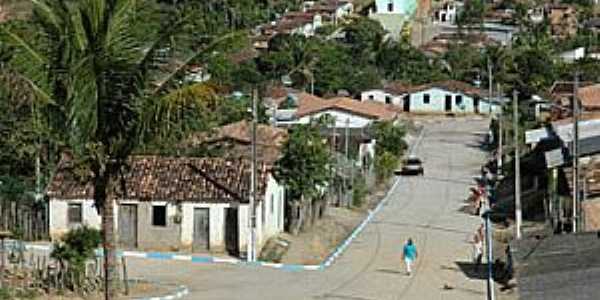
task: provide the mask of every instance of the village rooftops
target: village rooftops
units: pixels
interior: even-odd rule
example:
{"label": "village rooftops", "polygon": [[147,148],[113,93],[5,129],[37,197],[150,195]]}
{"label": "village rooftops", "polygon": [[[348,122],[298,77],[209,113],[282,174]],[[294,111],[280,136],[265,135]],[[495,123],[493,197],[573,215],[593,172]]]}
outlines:
{"label": "village rooftops", "polygon": [[600,83],[578,89],[578,97],[584,110],[600,110]]}
{"label": "village rooftops", "polygon": [[[239,202],[248,202],[248,195],[250,188],[250,162],[246,160],[240,160],[234,161],[216,158],[169,157],[155,156],[131,156],[127,161],[127,166],[123,174],[125,193],[118,179],[116,195],[118,199],[146,201],[178,201],[220,203]],[[46,191],[47,195],[51,198],[63,200],[76,199],[93,199],[93,188],[91,175],[86,178],[80,176],[72,160],[64,156]],[[259,163],[257,170],[257,195],[264,195],[267,183],[269,171],[266,165]]]}
{"label": "village rooftops", "polygon": [[391,106],[373,101],[360,101],[345,97],[339,97],[325,100],[318,98],[312,99],[306,99],[300,102],[296,115],[297,117],[301,117],[328,110],[339,110],[362,116],[376,120],[392,120],[396,118],[397,114],[391,107]]}
{"label": "village rooftops", "polygon": [[600,282],[600,238],[596,232],[586,233],[553,235],[548,232],[539,232],[541,233],[528,234],[520,240],[515,240],[511,244],[521,299],[536,300],[581,299],[598,299],[598,288]]}
{"label": "village rooftops", "polygon": [[[245,120],[237,122],[213,129],[210,133],[193,134],[187,142],[191,146],[196,146],[205,143],[210,143],[226,139],[234,140],[240,143],[249,145],[252,141],[252,124]],[[283,129],[261,124],[257,124],[257,144],[275,147],[281,147],[287,138],[287,131]]]}

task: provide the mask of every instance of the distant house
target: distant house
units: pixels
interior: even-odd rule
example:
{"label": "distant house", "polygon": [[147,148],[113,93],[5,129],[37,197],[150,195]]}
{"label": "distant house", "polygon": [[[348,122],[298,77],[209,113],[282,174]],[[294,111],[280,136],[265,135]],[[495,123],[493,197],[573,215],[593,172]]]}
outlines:
{"label": "distant house", "polygon": [[400,83],[394,83],[387,86],[382,90],[372,90],[366,91],[361,95],[361,99],[389,103],[395,106],[398,111],[417,113],[466,113],[485,114],[490,112],[497,113],[500,109],[500,105],[496,103],[491,103],[488,99],[487,92],[463,82],[448,80],[416,86],[407,86]]}
{"label": "distant house", "polygon": [[374,89],[365,91],[361,93],[361,101],[374,101],[387,104],[391,104],[402,107],[403,102],[408,93],[410,86],[407,85],[400,82],[391,82],[393,83],[386,84],[383,89]]}
{"label": "distant house", "polygon": [[318,14],[325,16],[330,20],[339,20],[347,17],[354,12],[354,6],[352,2],[347,0],[324,0],[305,7],[305,12],[308,12]]}
{"label": "distant house", "polygon": [[[248,222],[250,178],[250,163],[245,160],[232,161],[219,158],[196,158],[145,156],[133,156],[128,159],[128,167],[124,175],[124,185],[115,189],[116,198],[115,225],[119,243],[122,247],[173,251],[182,250],[197,252],[227,252],[234,254],[245,252],[249,233]],[[47,189],[50,216],[49,225],[52,240],[57,240],[70,229],[85,225],[95,228],[101,228],[101,219],[93,202],[93,187],[89,181],[81,183],[69,159],[63,159],[60,164]],[[281,232],[284,227],[284,189],[272,176],[267,164],[259,164],[257,176],[257,239],[260,246],[270,237]]]}
{"label": "distant house", "polygon": [[578,47],[578,48],[560,53],[559,56],[562,61],[566,63],[572,63],[584,58],[586,56],[586,52],[584,47]]}
{"label": "distant house", "polygon": [[[236,160],[242,158],[247,159],[251,159],[252,132],[252,123],[245,120],[216,128],[207,133],[204,132],[192,135],[181,144],[180,147],[190,149],[204,148],[211,153],[218,153],[223,157],[232,160]],[[287,130],[263,124],[257,124],[256,135],[257,160],[270,165],[274,164],[279,157],[282,148],[287,139],[288,135]]]}
{"label": "distant house", "polygon": [[301,100],[294,114],[294,120],[290,122],[279,122],[278,126],[286,126],[296,124],[307,124],[324,116],[332,117],[335,122],[335,127],[340,128],[364,128],[376,121],[395,121],[398,115],[392,106],[383,104],[373,101],[367,101],[363,102],[353,99],[345,97],[341,97],[329,99],[322,99],[317,97],[307,98]]}
{"label": "distant house", "polygon": [[461,2],[455,1],[449,0],[451,1],[445,1],[438,4],[435,6],[433,14],[434,23],[443,24],[455,24],[456,19],[459,13],[462,9],[464,4]]}
{"label": "distant house", "polygon": [[371,10],[369,14],[369,18],[379,21],[384,29],[388,32],[390,37],[395,40],[400,39],[404,23],[415,13],[417,5],[417,0],[376,0],[374,10]]}
{"label": "distant house", "polygon": [[598,84],[591,85],[578,89],[578,97],[582,107],[583,111],[600,111],[600,83]]}
{"label": "distant house", "polygon": [[563,4],[552,4],[547,7],[547,16],[550,26],[551,33],[554,37],[562,39],[573,36],[577,33],[578,22],[576,10],[574,6]]}

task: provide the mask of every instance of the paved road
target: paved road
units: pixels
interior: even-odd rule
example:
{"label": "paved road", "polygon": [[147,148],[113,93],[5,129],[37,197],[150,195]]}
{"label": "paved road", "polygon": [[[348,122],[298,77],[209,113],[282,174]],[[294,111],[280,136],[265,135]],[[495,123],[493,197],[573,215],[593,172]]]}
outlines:
{"label": "paved road", "polygon": [[[415,152],[425,160],[425,177],[403,178],[391,194],[392,198],[334,265],[322,272],[289,272],[273,269],[219,264],[205,265],[174,261],[156,261],[131,259],[129,267],[133,276],[187,285],[190,289],[189,299],[338,299],[359,300],[382,299],[485,299],[485,281],[467,278],[455,262],[469,262],[470,247],[466,240],[480,222],[478,218],[465,215],[458,211],[463,202],[484,158],[484,154],[478,148],[478,142],[482,139],[488,122],[480,120],[445,120],[440,123],[426,124],[423,141]],[[409,277],[404,274],[400,256],[402,244],[409,236],[415,240],[420,254],[414,275]],[[443,289],[445,283],[453,288],[449,290]]]}

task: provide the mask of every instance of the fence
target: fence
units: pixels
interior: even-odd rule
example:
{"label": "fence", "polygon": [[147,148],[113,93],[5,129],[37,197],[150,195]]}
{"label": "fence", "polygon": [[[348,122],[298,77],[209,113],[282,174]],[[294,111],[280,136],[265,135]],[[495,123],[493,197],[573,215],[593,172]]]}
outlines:
{"label": "fence", "polygon": [[39,202],[35,203],[31,202],[19,201],[0,200],[0,231],[9,231],[21,239],[32,241],[37,240],[47,240],[49,237],[49,227],[48,207],[46,202]]}

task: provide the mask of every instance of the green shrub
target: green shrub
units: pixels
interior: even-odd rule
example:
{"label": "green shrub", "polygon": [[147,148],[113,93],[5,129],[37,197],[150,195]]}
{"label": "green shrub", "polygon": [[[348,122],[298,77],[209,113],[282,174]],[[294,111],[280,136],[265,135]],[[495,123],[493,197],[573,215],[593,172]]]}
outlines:
{"label": "green shrub", "polygon": [[364,177],[363,176],[359,176],[354,178],[353,186],[352,205],[355,207],[362,207],[364,203],[365,197],[367,196],[368,192],[367,185]]}
{"label": "green shrub", "polygon": [[375,162],[377,181],[380,183],[391,177],[393,175],[394,171],[398,165],[399,161],[398,157],[393,154],[389,152],[384,152],[377,156]]}
{"label": "green shrub", "polygon": [[101,244],[101,232],[98,230],[84,226],[79,228],[70,230],[64,237],[62,242],[58,243],[55,243],[54,248],[51,254],[51,257],[57,259],[62,263],[66,262],[70,264],[71,266],[81,270],[85,265],[85,261],[94,257],[94,250]]}

